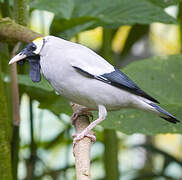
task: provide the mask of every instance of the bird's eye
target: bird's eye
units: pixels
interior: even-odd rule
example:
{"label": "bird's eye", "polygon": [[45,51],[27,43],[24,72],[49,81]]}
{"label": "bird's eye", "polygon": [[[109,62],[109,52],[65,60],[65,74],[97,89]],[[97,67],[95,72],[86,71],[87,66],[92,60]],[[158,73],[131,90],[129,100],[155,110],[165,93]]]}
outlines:
{"label": "bird's eye", "polygon": [[31,48],[32,51],[35,51],[36,50],[36,46],[34,45],[32,45]]}

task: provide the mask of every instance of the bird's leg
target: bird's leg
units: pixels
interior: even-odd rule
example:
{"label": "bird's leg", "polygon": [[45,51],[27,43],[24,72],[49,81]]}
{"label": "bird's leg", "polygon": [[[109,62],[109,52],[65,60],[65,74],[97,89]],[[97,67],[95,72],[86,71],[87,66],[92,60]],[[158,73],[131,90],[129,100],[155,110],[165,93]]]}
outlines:
{"label": "bird's leg", "polygon": [[91,124],[80,133],[73,136],[74,138],[74,140],[73,145],[75,146],[78,142],[80,140],[84,138],[84,137],[88,137],[92,139],[91,140],[95,141],[96,140],[95,136],[91,135],[90,132],[95,126],[101,122],[106,118],[107,112],[105,106],[101,105],[98,105],[98,110],[99,118],[91,123]]}
{"label": "bird's leg", "polygon": [[71,120],[72,120],[72,124],[74,124],[76,119],[80,116],[82,116],[80,115],[84,116],[82,115],[89,116],[93,119],[93,116],[91,112],[89,112],[90,109],[83,106],[72,103],[71,105],[73,109],[74,107],[76,110],[73,114]]}

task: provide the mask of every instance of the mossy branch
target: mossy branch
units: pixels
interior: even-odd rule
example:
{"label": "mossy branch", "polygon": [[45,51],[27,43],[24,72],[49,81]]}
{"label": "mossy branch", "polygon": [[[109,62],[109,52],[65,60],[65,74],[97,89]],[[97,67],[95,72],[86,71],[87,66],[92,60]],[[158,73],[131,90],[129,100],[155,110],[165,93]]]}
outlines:
{"label": "mossy branch", "polygon": [[35,32],[24,26],[20,25],[16,23],[12,20],[9,18],[4,18],[0,19],[0,41],[9,42],[15,42],[20,41],[25,43],[29,43],[30,42],[36,38],[42,36],[42,35]]}
{"label": "mossy branch", "polygon": [[1,64],[0,67],[0,179],[3,180],[12,180],[11,167],[11,162],[10,149],[9,136],[9,132],[8,128],[10,128],[9,124],[8,123],[8,117],[7,104],[6,100],[5,95],[3,84],[3,82],[1,74]]}

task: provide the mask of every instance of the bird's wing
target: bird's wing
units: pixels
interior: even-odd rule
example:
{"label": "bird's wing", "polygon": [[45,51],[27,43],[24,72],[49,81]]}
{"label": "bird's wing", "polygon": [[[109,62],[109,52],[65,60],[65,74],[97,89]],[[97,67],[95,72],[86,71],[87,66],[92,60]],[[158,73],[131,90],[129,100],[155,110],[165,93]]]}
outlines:
{"label": "bird's wing", "polygon": [[146,93],[142,90],[128,77],[118,69],[116,68],[114,68],[114,71],[107,73],[97,75],[90,72],[83,68],[74,65],[73,67],[79,72],[83,74],[84,75],[88,76],[112,85],[117,87],[128,91],[139,96],[143,97],[156,103],[160,103],[158,101]]}
{"label": "bird's wing", "polygon": [[[67,59],[71,65],[73,67],[79,72],[88,77],[88,76],[112,85],[119,88],[126,90],[132,93],[145,98],[154,102],[159,103],[158,101],[140,89],[137,85],[118,69],[114,67],[110,64],[103,58],[88,48],[78,44],[72,43],[72,46],[69,45],[69,48],[66,49],[69,50],[69,54],[67,51]],[[66,51],[65,48],[64,51]]]}

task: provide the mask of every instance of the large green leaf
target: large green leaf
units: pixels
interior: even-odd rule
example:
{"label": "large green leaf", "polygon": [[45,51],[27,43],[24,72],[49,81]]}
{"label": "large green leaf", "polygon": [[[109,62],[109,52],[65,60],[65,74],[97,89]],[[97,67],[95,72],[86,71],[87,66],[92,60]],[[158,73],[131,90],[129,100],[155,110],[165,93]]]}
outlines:
{"label": "large green leaf", "polygon": [[32,82],[31,77],[30,79],[29,75],[18,75],[18,83],[21,84],[22,84],[26,86],[38,88],[41,90],[49,91],[53,91],[53,88],[52,87],[44,77],[41,78],[41,81],[36,83]]}
{"label": "large green leaf", "polygon": [[96,20],[97,20],[96,18],[88,17],[83,17],[73,18],[70,20],[60,19],[60,18],[56,16],[53,20],[50,30],[51,34],[58,36],[61,36],[62,38],[69,39],[74,36],[74,35],[78,33],[94,26]]}
{"label": "large green leaf", "polygon": [[45,10],[55,13],[55,14],[60,16],[61,17],[66,19],[70,19],[70,18],[72,14],[72,12],[74,8],[74,1],[72,0],[52,0],[54,1],[46,0],[35,0],[37,1],[32,1],[30,5],[31,5],[32,8],[40,9],[41,10]]}
{"label": "large green leaf", "polygon": [[[156,57],[149,59],[140,61],[130,64],[122,71],[126,74],[132,79],[144,90],[150,94],[161,102],[161,106],[170,112],[175,115],[182,121],[182,81],[182,55],[176,55],[172,56],[160,57]],[[137,133],[141,133],[149,135],[153,135],[159,133],[182,133],[182,124],[171,124],[160,118],[155,115],[137,110],[129,110],[125,109],[123,110],[109,113],[106,120],[102,124],[104,128],[115,129],[121,131],[127,134]]]}
{"label": "large green leaf", "polygon": [[[65,19],[60,13],[55,13],[56,16],[53,22],[51,29],[52,34],[61,36],[65,35],[67,29],[71,35],[70,31],[75,32],[71,34],[75,34],[78,32],[86,29],[95,27],[100,26],[111,28],[116,28],[122,25],[145,24],[151,24],[152,22],[171,23],[177,23],[176,19],[170,16],[165,12],[163,7],[158,3],[154,1],[150,0],[134,0],[130,1],[126,0],[117,0],[113,2],[112,0],[77,0],[74,6],[71,17],[69,19]],[[39,6],[33,6],[39,9]]]}
{"label": "large green leaf", "polygon": [[75,6],[72,17],[76,17],[87,16],[98,18],[98,19],[101,23],[108,24],[113,24],[113,23],[118,25],[127,24],[133,24],[137,23],[142,24],[148,24],[152,22],[174,23],[176,22],[175,19],[171,18],[171,16],[167,15],[162,8],[154,4],[147,0],[134,0],[130,1],[126,0],[117,0],[113,2],[112,0],[83,0],[79,0],[80,3],[76,5]]}
{"label": "large green leaf", "polygon": [[41,82],[35,83],[30,79],[29,75],[18,75],[18,81],[21,86],[20,85],[20,90],[21,94],[26,93],[34,100],[40,101],[39,102],[39,108],[43,109],[47,109],[54,113],[55,115],[59,116],[61,112],[62,113],[65,113],[71,115],[72,111],[71,107],[69,104],[68,100],[61,96],[55,93],[55,92],[49,83],[42,77],[42,78]]}

